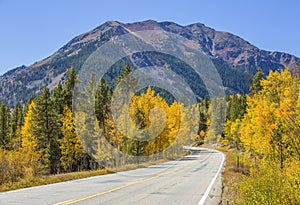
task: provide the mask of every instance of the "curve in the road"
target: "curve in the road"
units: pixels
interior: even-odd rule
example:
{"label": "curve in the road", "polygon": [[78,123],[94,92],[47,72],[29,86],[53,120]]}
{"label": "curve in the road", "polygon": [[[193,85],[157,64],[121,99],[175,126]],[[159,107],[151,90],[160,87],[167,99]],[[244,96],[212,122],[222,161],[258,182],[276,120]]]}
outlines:
{"label": "curve in the road", "polygon": [[180,202],[186,204],[203,204],[208,201],[207,198],[211,199],[211,195],[212,188],[221,172],[225,159],[224,154],[214,150],[199,148],[191,148],[192,155],[187,156],[184,158],[144,168],[109,175],[105,175],[61,183],[14,191],[0,193],[0,199],[5,205],[18,204],[28,204],[33,205],[50,204],[54,205],[85,204],[93,204],[97,203],[110,204],[176,204]]}

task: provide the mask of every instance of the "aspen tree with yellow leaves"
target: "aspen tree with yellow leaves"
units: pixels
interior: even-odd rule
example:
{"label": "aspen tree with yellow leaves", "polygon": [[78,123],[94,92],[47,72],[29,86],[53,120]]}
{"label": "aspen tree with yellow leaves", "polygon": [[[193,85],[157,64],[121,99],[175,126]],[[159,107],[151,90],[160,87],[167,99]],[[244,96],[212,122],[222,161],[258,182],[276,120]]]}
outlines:
{"label": "aspen tree with yellow leaves", "polygon": [[[269,75],[265,79],[261,79],[260,83],[256,82],[252,89],[251,95],[247,96],[247,107],[244,116],[240,119],[226,122],[224,132],[225,138],[234,142],[240,139],[240,144],[245,150],[244,158],[247,162],[249,169],[249,175],[243,175],[242,179],[238,184],[239,194],[236,203],[239,204],[300,204],[300,186],[300,175],[299,138],[300,140],[299,131],[299,113],[300,82],[299,77],[291,74],[288,69],[281,71],[270,71]],[[261,74],[256,75],[261,77]]]}
{"label": "aspen tree with yellow leaves", "polygon": [[75,127],[73,120],[72,113],[69,107],[65,106],[63,113],[61,132],[62,132],[63,138],[59,140],[60,144],[61,156],[60,161],[62,166],[65,171],[77,171],[82,169],[82,161],[84,158],[85,153],[84,152],[82,144],[76,132]]}

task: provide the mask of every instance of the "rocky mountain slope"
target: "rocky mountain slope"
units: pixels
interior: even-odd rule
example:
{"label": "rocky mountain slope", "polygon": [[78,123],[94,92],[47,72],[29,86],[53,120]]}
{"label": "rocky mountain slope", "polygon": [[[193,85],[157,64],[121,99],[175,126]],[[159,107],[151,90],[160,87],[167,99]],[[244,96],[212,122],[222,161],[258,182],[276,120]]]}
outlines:
{"label": "rocky mountain slope", "polygon": [[[148,20],[148,21],[124,24],[119,22],[109,21],[90,31],[77,36],[53,54],[47,58],[27,67],[23,66],[13,69],[0,77],[0,101],[4,101],[9,105],[13,105],[18,102],[24,103],[33,94],[38,94],[43,87],[47,86],[51,89],[60,81],[64,81],[67,72],[69,68],[74,67],[78,71],[90,54],[110,39],[115,36],[131,32],[143,30],[160,29],[177,34],[196,42],[204,53],[211,58],[221,76],[227,93],[242,93],[248,91],[251,76],[261,67],[265,75],[271,70],[279,70],[287,67],[291,70],[297,70],[300,66],[300,59],[290,54],[279,52],[271,52],[259,49],[239,37],[227,32],[220,32],[199,23],[183,26],[170,22],[159,22]],[[196,94],[202,97],[206,92],[197,91]],[[190,81],[195,84],[190,87],[198,87],[197,82]],[[164,62],[172,63],[169,58],[164,60]],[[186,69],[182,65],[177,69]]]}

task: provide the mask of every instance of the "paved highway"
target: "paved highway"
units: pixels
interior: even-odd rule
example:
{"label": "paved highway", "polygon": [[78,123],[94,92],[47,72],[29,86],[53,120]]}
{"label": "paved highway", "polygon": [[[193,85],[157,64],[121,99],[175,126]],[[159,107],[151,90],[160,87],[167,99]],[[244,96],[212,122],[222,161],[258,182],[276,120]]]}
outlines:
{"label": "paved highway", "polygon": [[17,205],[21,204],[36,205],[50,204],[48,205],[75,204],[109,204],[114,205],[125,204],[123,205],[141,204],[145,205],[150,204],[182,204],[186,205],[209,204],[217,204],[221,194],[221,183],[220,172],[224,163],[224,155],[216,151],[205,149],[193,148],[194,150],[192,154],[181,159],[159,164],[144,168],[107,175],[93,177],[61,183],[35,187],[0,193],[0,205]]}

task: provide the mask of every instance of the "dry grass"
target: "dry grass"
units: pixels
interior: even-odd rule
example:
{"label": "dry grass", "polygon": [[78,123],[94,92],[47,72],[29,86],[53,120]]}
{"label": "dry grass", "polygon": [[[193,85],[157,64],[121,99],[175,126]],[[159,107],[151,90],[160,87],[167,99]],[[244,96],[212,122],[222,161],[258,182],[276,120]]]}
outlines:
{"label": "dry grass", "polygon": [[241,178],[243,170],[237,170],[236,166],[236,162],[231,152],[225,149],[223,149],[219,151],[222,151],[225,155],[226,153],[226,161],[225,168],[222,174],[223,185],[223,189],[222,198],[220,204],[221,205],[228,205],[235,204],[236,198],[238,195],[238,190],[237,183]]}
{"label": "dry grass", "polygon": [[114,172],[104,169],[99,169],[101,170],[86,171],[69,173],[52,175],[42,176],[28,177],[20,179],[16,182],[5,183],[0,186],[0,192],[30,187],[56,183],[61,182],[78,179],[89,177],[113,173]]}
{"label": "dry grass", "polygon": [[0,192],[30,187],[56,183],[68,181],[72,180],[85,178],[89,177],[102,175],[109,174],[122,171],[130,170],[147,167],[156,164],[162,163],[168,160],[157,160],[159,161],[155,161],[144,163],[142,163],[138,165],[136,164],[132,164],[124,165],[124,166],[117,169],[107,170],[109,169],[102,169],[90,171],[75,172],[69,173],[51,175],[43,176],[32,176],[20,179],[16,182],[5,183],[5,184],[0,185]]}

